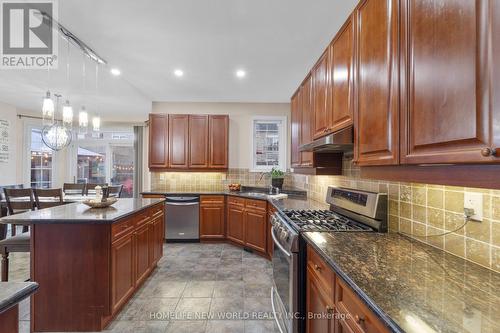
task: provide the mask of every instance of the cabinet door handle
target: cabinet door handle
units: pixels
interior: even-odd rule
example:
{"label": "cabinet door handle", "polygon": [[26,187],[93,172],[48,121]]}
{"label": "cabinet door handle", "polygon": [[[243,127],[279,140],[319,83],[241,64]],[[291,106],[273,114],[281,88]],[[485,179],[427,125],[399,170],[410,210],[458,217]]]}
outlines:
{"label": "cabinet door handle", "polygon": [[497,149],[493,148],[483,148],[481,151],[481,155],[485,157],[493,156],[497,156]]}
{"label": "cabinet door handle", "polygon": [[355,315],[354,318],[356,323],[360,324],[360,325],[364,323],[365,319],[364,318],[359,316],[360,315]]}
{"label": "cabinet door handle", "polygon": [[315,263],[314,268],[316,271],[321,271],[322,268],[318,265],[316,264]]}
{"label": "cabinet door handle", "polygon": [[327,304],[326,309],[327,313],[331,313],[329,314],[333,313],[333,307],[328,305]]}

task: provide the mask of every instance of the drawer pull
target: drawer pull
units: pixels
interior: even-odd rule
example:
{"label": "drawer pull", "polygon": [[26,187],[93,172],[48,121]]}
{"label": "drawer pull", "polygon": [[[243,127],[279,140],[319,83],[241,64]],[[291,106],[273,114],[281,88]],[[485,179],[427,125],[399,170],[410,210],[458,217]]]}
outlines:
{"label": "drawer pull", "polygon": [[326,309],[327,313],[332,314],[333,312],[333,307],[328,305],[327,307],[326,305]]}
{"label": "drawer pull", "polygon": [[314,268],[316,271],[321,271],[322,269],[323,268],[318,265],[316,264],[315,263]]}
{"label": "drawer pull", "polygon": [[365,319],[364,318],[359,316],[360,315],[355,315],[354,318],[356,323],[360,324],[360,325],[364,324]]}

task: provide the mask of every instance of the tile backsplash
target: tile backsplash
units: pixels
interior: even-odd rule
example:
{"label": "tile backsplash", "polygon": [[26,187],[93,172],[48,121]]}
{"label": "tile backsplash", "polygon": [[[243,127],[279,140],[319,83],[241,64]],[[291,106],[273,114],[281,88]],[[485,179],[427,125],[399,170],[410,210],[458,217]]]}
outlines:
{"label": "tile backsplash", "polygon": [[[289,174],[285,177],[284,186],[307,191],[310,198],[324,202],[328,185],[334,185],[387,193],[389,197],[389,231],[394,232],[403,232],[418,240],[498,272],[500,272],[500,191],[494,190],[434,185],[414,183],[391,182],[359,178],[360,171],[348,158],[343,161],[343,176],[312,176]],[[224,191],[229,183],[240,183],[241,185],[267,187],[270,183],[269,177],[258,172],[251,172],[247,169],[231,169],[222,173],[188,172],[152,172],[151,186],[153,191]],[[464,195],[468,192],[478,192],[483,194],[483,222],[470,222],[462,229],[452,232],[464,223],[463,212]],[[444,236],[431,236],[444,233],[449,233]]]}
{"label": "tile backsplash", "polygon": [[[351,160],[344,160],[343,170],[343,176],[315,176],[293,175],[291,186],[308,191],[308,197],[324,202],[328,185],[344,186],[359,189],[388,193],[389,199],[389,232],[402,232],[418,240],[498,272],[500,272],[500,191],[494,190],[413,183],[391,182],[367,179],[361,179],[359,169],[353,165]],[[465,221],[463,216],[464,197],[467,192],[478,192],[483,194],[483,222],[469,221],[465,227],[457,230]],[[432,236],[442,234],[450,232],[443,236]]]}

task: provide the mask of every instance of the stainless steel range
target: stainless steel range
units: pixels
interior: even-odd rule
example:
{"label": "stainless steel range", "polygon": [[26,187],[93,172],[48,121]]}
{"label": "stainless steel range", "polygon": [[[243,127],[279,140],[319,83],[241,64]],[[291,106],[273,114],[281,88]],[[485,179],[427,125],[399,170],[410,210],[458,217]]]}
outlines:
{"label": "stainless steel range", "polygon": [[315,231],[320,232],[387,232],[387,194],[330,186],[327,193],[326,202],[331,205],[329,210],[285,210],[274,214],[272,221],[272,236],[274,244],[274,249],[272,262],[274,283],[271,293],[271,299],[274,315],[281,333],[305,333],[305,314],[306,252],[306,243],[300,235],[301,232]]}

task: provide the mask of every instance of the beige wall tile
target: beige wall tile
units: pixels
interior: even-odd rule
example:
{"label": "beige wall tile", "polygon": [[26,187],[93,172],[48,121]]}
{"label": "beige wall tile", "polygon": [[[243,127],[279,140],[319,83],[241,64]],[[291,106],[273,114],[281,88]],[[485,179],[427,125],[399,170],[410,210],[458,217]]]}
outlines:
{"label": "beige wall tile", "polygon": [[[451,231],[456,229],[465,223],[463,215],[455,213],[449,212],[445,212],[445,228],[447,231]],[[455,233],[460,234],[464,234],[464,230],[462,227],[462,229],[455,231]]]}
{"label": "beige wall tile", "polygon": [[411,204],[406,202],[400,202],[399,205],[400,212],[400,216],[404,218],[411,219]]}
{"label": "beige wall tile", "polygon": [[490,267],[490,247],[488,244],[481,242],[468,238],[466,238],[466,258],[488,268]]}
{"label": "beige wall tile", "polygon": [[427,204],[426,195],[426,188],[421,186],[412,186],[412,203],[420,205],[425,205]]}
{"label": "beige wall tile", "polygon": [[468,237],[488,243],[490,242],[490,228],[491,224],[490,220],[486,219],[485,218],[482,222],[470,221],[467,224],[465,228],[465,235]]}
{"label": "beige wall tile", "polygon": [[399,230],[399,216],[389,215],[388,226],[390,232],[398,232]]}
{"label": "beige wall tile", "polygon": [[399,201],[389,200],[389,214],[392,215],[399,215]]}
{"label": "beige wall tile", "polygon": [[400,231],[408,235],[409,234],[411,234],[412,228],[411,221],[407,219],[404,218],[400,218]]}
{"label": "beige wall tile", "polygon": [[500,247],[498,247],[492,246],[491,251],[491,268],[496,271],[499,272],[500,272]]}
{"label": "beige wall tile", "polygon": [[500,246],[500,222],[494,222],[494,221],[490,224],[492,224],[491,233],[492,244],[496,246]]}
{"label": "beige wall tile", "polygon": [[455,234],[449,234],[445,236],[445,250],[453,254],[463,258],[465,257],[465,239],[463,236]]}
{"label": "beige wall tile", "polygon": [[425,223],[427,222],[426,211],[426,207],[418,205],[413,204],[412,206],[413,212],[412,219],[418,222]]}
{"label": "beige wall tile", "polygon": [[[426,238],[426,242],[431,245],[440,249],[444,249],[444,237],[442,236],[431,236]],[[443,233],[442,229],[437,229],[432,227],[428,227],[427,230],[427,235],[436,235],[441,234]]]}
{"label": "beige wall tile", "polygon": [[500,197],[498,197],[494,196],[493,198],[492,196],[492,218],[495,220],[500,221]]}
{"label": "beige wall tile", "polygon": [[428,207],[427,210],[427,218],[428,224],[436,228],[443,229],[444,229],[444,211],[441,209],[437,209]]}
{"label": "beige wall tile", "polygon": [[400,201],[409,202],[411,202],[412,197],[411,190],[411,186],[401,185],[400,188]]}
{"label": "beige wall tile", "polygon": [[444,193],[445,192],[440,189],[428,188],[427,191],[427,205],[431,207],[438,208],[444,208]]}
{"label": "beige wall tile", "polygon": [[446,210],[460,213],[463,213],[464,207],[464,193],[462,192],[445,191],[445,208]]}

